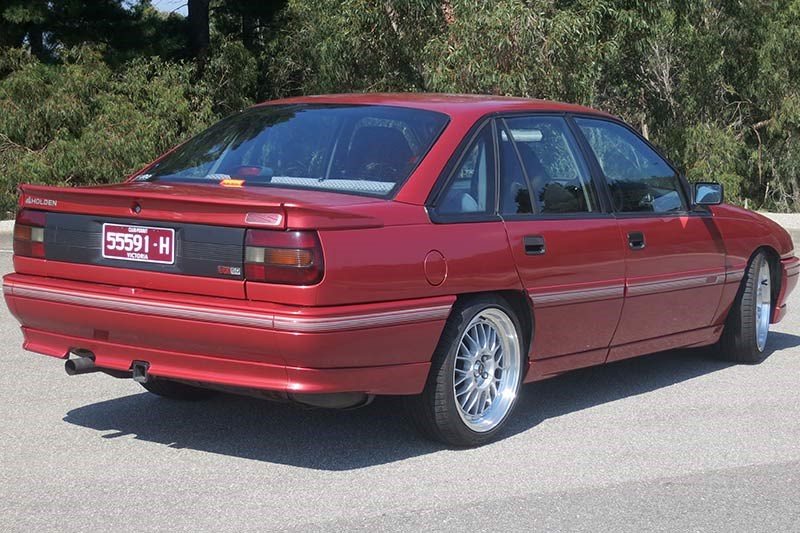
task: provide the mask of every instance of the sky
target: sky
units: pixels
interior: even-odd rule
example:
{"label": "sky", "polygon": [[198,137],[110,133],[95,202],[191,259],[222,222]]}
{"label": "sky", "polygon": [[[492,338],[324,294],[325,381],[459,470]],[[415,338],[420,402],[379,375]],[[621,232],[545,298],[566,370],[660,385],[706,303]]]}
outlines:
{"label": "sky", "polygon": [[187,4],[186,0],[152,0],[152,4],[160,11],[169,12],[175,11],[185,16],[187,15]]}

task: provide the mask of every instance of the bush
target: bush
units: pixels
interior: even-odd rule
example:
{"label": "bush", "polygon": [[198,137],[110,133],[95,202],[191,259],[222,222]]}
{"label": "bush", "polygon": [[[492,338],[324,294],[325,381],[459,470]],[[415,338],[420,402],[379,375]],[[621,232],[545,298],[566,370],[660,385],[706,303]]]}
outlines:
{"label": "bush", "polygon": [[742,187],[747,166],[748,149],[743,141],[735,132],[728,128],[722,128],[705,124],[700,124],[688,128],[687,135],[686,150],[683,158],[686,168],[686,177],[691,181],[716,181],[722,183],[724,187],[726,201],[733,203],[740,204],[744,202]]}
{"label": "bush", "polygon": [[183,63],[170,63],[157,58],[140,58],[125,65],[117,72],[112,72],[97,49],[81,48],[65,53],[63,63],[54,65],[18,59],[5,61],[1,65],[11,71],[0,83],[0,215],[13,212],[16,201],[16,186],[27,182],[66,185],[102,184],[119,181],[190,135],[199,131],[216,119],[211,91],[194,81],[194,67]]}
{"label": "bush", "polygon": [[[100,14],[80,3],[69,3],[74,17],[62,25],[58,2],[15,3],[13,13],[0,7],[0,215],[12,208],[17,183],[91,184],[118,180],[215,119],[262,99],[331,92],[408,91],[503,94],[575,102],[611,112],[640,128],[694,181],[717,179],[726,185],[728,200],[757,208],[800,211],[800,60],[800,0],[773,2],[742,1],[648,2],[637,0],[600,0],[588,2],[537,0],[279,0],[275,2],[211,2],[210,55],[197,53],[197,65],[174,60],[186,56],[184,18],[158,14],[149,2],[132,1],[124,24],[115,22],[121,3]],[[39,9],[46,9],[51,24],[40,61],[19,48]],[[106,48],[70,48],[68,44],[92,39],[106,43]],[[101,29],[93,20],[108,21]]]}

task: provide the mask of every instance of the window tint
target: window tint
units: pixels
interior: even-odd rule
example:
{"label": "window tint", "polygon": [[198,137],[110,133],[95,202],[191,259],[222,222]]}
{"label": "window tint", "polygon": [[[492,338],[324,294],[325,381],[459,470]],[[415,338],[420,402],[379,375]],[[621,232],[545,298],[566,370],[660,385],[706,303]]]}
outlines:
{"label": "window tint", "polygon": [[686,204],[678,177],[666,162],[651,148],[636,135],[623,126],[607,121],[580,118],[576,121],[594,153],[606,178],[614,205],[616,210],[622,212],[661,212],[682,211],[686,209]]}
{"label": "window tint", "polygon": [[[528,116],[505,119],[507,128],[500,136],[501,145],[508,143],[509,133],[513,140],[523,164],[533,193],[533,197],[540,213],[567,213],[590,212],[598,210],[597,196],[587,168],[579,153],[575,142],[564,119],[557,117]],[[503,195],[508,192],[504,188]]]}
{"label": "window tint", "polygon": [[502,214],[526,214],[533,213],[529,185],[518,156],[517,151],[503,122],[499,120],[500,133],[499,140],[500,208]]}
{"label": "window tint", "polygon": [[298,105],[258,106],[226,118],[195,137],[153,165],[136,179],[143,180],[173,182],[211,182],[232,178],[243,181],[245,186],[282,187],[326,190],[388,196],[403,183],[432,145],[447,123],[446,115],[425,110],[365,105]]}
{"label": "window tint", "polygon": [[494,213],[494,190],[495,178],[493,140],[491,124],[486,124],[467,149],[452,176],[442,197],[438,204],[437,211],[442,214]]}

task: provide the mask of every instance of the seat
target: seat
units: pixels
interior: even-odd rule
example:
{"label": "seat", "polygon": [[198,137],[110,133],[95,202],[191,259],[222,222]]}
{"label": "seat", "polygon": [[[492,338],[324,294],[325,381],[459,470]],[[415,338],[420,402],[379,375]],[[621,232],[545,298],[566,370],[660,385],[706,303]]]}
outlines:
{"label": "seat", "polygon": [[517,214],[532,213],[530,198],[527,184],[516,154],[513,145],[508,141],[500,143],[501,155],[500,161],[501,167],[501,211],[506,214]]}
{"label": "seat", "polygon": [[581,211],[586,210],[581,207],[580,202],[573,193],[550,177],[536,154],[530,146],[524,143],[518,143],[518,148],[533,189],[534,195],[539,204],[541,213],[563,213]]}
{"label": "seat", "polygon": [[446,195],[441,204],[441,212],[447,214],[454,214],[473,213],[478,212],[480,208],[476,200],[469,193],[450,190]]}
{"label": "seat", "polygon": [[518,143],[517,146],[527,174],[534,192],[534,196],[541,202],[541,194],[550,179],[544,167],[538,157],[530,146],[525,143]]}
{"label": "seat", "polygon": [[350,145],[349,155],[346,167],[346,176],[381,181],[396,181],[404,177],[412,163],[414,154],[407,140],[401,131],[395,128],[383,126],[365,126],[357,129]]}

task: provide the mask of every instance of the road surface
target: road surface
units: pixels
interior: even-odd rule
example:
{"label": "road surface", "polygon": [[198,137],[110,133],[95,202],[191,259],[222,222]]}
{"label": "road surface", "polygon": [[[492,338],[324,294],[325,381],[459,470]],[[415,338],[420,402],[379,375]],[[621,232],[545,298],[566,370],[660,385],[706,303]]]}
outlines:
{"label": "road surface", "polygon": [[[756,366],[735,366],[687,352],[669,352],[577,372],[526,387],[509,428],[500,441],[474,450],[452,450],[421,439],[409,428],[395,399],[380,399],[364,409],[340,412],[308,409],[225,395],[204,403],[180,403],[153,397],[133,382],[96,374],[68,378],[58,360],[22,351],[17,322],[0,305],[0,398],[6,416],[0,436],[0,531],[177,531],[482,530],[530,531],[534,529],[589,531],[687,530],[696,531],[800,531],[800,309],[794,308],[770,335],[768,359]],[[0,234],[0,273],[11,271],[10,236]]]}

